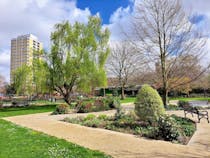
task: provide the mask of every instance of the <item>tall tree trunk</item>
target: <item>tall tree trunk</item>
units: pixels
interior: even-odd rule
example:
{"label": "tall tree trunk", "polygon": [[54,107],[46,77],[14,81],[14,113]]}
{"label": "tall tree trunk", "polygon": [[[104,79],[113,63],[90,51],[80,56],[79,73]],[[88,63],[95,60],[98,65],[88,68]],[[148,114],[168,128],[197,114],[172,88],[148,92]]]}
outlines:
{"label": "tall tree trunk", "polygon": [[107,96],[106,95],[106,91],[104,87],[103,89],[103,97]]}
{"label": "tall tree trunk", "polygon": [[71,105],[71,101],[68,97],[64,97],[64,101],[69,105]]}
{"label": "tall tree trunk", "polygon": [[167,88],[163,87],[163,94],[162,98],[164,106],[165,107],[167,107],[168,101],[168,92]]}
{"label": "tall tree trunk", "polygon": [[165,53],[161,53],[161,63],[162,75],[163,89],[163,99],[162,97],[163,101],[164,107],[167,107],[168,90],[168,82],[167,78],[166,65],[166,58],[165,54],[167,53],[163,52]]}
{"label": "tall tree trunk", "polygon": [[121,89],[121,99],[124,100],[125,98],[124,90],[124,86],[122,84]]}

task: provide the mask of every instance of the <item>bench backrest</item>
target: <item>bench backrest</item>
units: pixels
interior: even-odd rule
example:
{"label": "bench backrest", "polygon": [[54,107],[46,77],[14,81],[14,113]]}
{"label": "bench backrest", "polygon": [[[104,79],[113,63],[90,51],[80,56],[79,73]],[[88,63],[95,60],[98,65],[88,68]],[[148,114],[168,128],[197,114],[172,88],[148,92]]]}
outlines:
{"label": "bench backrest", "polygon": [[198,114],[199,112],[197,108],[189,105],[184,105],[183,108],[184,110],[190,112]]}

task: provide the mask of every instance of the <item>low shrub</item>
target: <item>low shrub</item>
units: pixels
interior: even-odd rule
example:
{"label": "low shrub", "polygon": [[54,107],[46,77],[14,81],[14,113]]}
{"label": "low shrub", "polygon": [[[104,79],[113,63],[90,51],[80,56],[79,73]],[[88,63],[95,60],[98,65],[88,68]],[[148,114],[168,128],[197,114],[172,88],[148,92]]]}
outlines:
{"label": "low shrub", "polygon": [[179,128],[177,124],[176,125],[176,121],[173,117],[165,115],[166,116],[162,116],[159,118],[157,127],[155,131],[155,135],[154,136],[159,139],[162,139],[167,141],[171,141],[178,140],[179,134],[180,136],[179,132]]}
{"label": "low shrub", "polygon": [[196,123],[190,119],[186,118],[179,117],[175,115],[170,116],[172,117],[177,121],[175,122],[179,125],[180,129],[182,132],[184,136],[191,137],[194,133],[196,130]]}
{"label": "low shrub", "polygon": [[[79,113],[84,113],[88,112],[87,104],[88,103],[82,100],[81,100],[76,103],[75,108],[78,114]],[[88,106],[90,110],[90,103]],[[92,106],[91,105],[91,107],[92,107]]]}
{"label": "low shrub", "polygon": [[97,117],[93,114],[88,114],[84,119],[84,121],[92,120],[96,118]]}
{"label": "low shrub", "polygon": [[166,110],[170,110],[168,111],[173,110],[181,110],[183,108],[178,107],[180,106],[170,104],[166,106]]}
{"label": "low shrub", "polygon": [[185,106],[189,106],[190,105],[188,101],[179,100],[178,103],[178,107],[183,108]]}
{"label": "low shrub", "polygon": [[107,96],[105,99],[106,104],[111,108],[118,108],[120,105],[120,99],[117,97]]}
{"label": "low shrub", "polygon": [[143,85],[138,94],[137,97],[135,104],[135,110],[136,114],[139,118],[141,121],[148,122],[151,124],[152,124],[158,120],[161,115],[165,114],[165,111],[162,100],[160,96],[157,91],[150,86],[148,85]]}
{"label": "low shrub", "polygon": [[103,120],[107,120],[108,118],[108,116],[104,114],[102,114],[98,116],[98,119]]}
{"label": "low shrub", "polygon": [[57,105],[55,111],[51,114],[55,115],[62,114],[68,114],[69,110],[69,106],[66,104],[59,104],[61,105]]}
{"label": "low shrub", "polygon": [[101,96],[101,98],[97,98],[92,100],[88,100],[88,101],[81,100],[76,103],[75,108],[76,109],[78,113],[83,113],[92,112],[103,111],[110,110],[116,108],[120,106],[120,102],[119,99],[111,97],[102,98]]}
{"label": "low shrub", "polygon": [[83,125],[90,127],[95,127],[93,128],[99,127],[99,126],[101,122],[99,119],[95,118],[96,119],[88,120],[84,121]]}
{"label": "low shrub", "polygon": [[121,106],[120,105],[117,109],[117,110],[114,117],[116,119],[114,120],[119,120],[120,119],[125,115],[125,111],[123,110]]}

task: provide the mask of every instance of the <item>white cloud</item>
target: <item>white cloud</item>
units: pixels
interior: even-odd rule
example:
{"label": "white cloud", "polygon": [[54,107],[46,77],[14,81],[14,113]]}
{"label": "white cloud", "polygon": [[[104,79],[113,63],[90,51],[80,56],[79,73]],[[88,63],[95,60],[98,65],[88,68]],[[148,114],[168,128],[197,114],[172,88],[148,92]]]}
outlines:
{"label": "white cloud", "polygon": [[110,24],[104,26],[107,27],[108,27],[111,32],[111,36],[110,40],[113,41],[119,40],[125,38],[126,38],[126,34],[124,33],[128,32],[130,27],[129,26],[131,23],[131,19],[132,11],[131,6],[127,6],[129,7],[123,8],[121,7],[116,10],[110,17]]}
{"label": "white cloud", "polygon": [[19,35],[32,33],[38,37],[40,41],[44,43],[44,48],[49,48],[50,40],[50,34],[53,29],[54,24],[65,20],[69,20],[73,24],[75,21],[86,22],[91,14],[90,10],[87,8],[83,10],[76,7],[76,0],[67,1],[65,0],[20,0],[16,1],[12,0],[1,0],[0,3],[0,45],[0,74],[4,75],[9,82],[9,73],[10,59],[9,61],[10,53],[10,40],[15,37]]}
{"label": "white cloud", "polygon": [[[132,3],[133,1],[133,6],[129,6],[125,8],[120,7],[114,12],[110,18],[110,24],[106,25],[110,30],[112,34],[111,38],[111,42],[117,40],[124,38],[126,38],[124,31],[125,32],[132,32],[132,27],[129,27],[129,26],[132,22],[132,15],[134,14],[135,10],[135,6],[141,0],[135,0],[137,1],[131,0]],[[193,14],[204,15],[205,17],[205,19],[195,26],[195,27],[201,31],[203,31],[204,34],[208,36],[205,36],[209,38],[207,38],[206,51],[208,52],[205,58],[206,59],[209,59],[208,61],[206,60],[205,60],[205,64],[210,61],[210,11],[210,0],[181,0],[184,10],[188,13]],[[134,7],[134,11],[133,9]]]}
{"label": "white cloud", "polygon": [[[83,10],[76,7],[76,0],[69,0],[71,1],[63,0],[0,0],[0,52],[0,74],[3,74],[9,82],[10,50],[10,40],[18,35],[31,33],[37,36],[44,44],[45,48],[49,48],[50,42],[50,33],[53,29],[53,25],[64,20],[68,20],[72,23],[76,22],[74,21],[86,22],[91,13],[88,8]],[[103,26],[109,28],[111,32],[111,40],[118,40],[124,38],[126,38],[124,32],[129,31],[129,26],[131,22],[131,16],[133,13],[132,6],[129,6],[125,8],[120,7],[115,11],[113,13],[110,18],[110,24]],[[182,0],[185,8],[193,13],[202,14],[207,17],[204,21],[199,24],[199,28],[205,30],[206,33],[210,33],[210,0]],[[139,0],[130,0],[131,3],[134,3]]]}
{"label": "white cloud", "polygon": [[5,80],[9,81],[10,64],[10,52],[9,54],[10,50],[3,50],[0,54],[0,75],[2,75],[7,79]]}

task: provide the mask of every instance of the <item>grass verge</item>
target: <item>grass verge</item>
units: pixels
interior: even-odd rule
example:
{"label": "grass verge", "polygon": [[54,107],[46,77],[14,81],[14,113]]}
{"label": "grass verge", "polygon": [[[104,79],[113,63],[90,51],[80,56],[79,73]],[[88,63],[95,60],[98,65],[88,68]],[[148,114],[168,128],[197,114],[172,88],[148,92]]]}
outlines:
{"label": "grass verge", "polygon": [[100,152],[87,149],[61,139],[56,138],[42,133],[18,126],[9,122],[0,119],[0,154],[0,158],[107,158],[109,157]]}
{"label": "grass verge", "polygon": [[22,107],[10,108],[6,108],[0,109],[0,118],[3,117],[15,116],[20,115],[33,114],[37,113],[50,112],[54,110],[56,106],[57,105],[53,105],[52,103],[52,105],[36,106]]}

